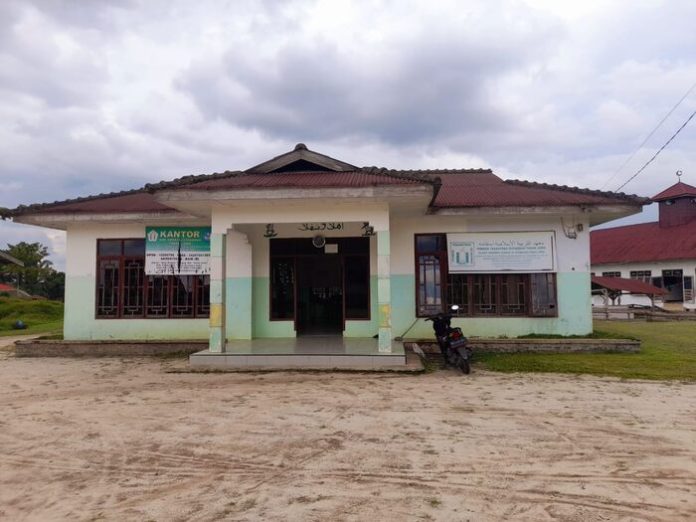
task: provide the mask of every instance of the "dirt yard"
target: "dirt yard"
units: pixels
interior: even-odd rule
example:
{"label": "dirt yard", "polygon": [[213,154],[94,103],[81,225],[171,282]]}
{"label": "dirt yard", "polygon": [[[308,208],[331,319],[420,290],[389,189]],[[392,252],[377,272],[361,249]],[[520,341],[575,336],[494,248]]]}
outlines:
{"label": "dirt yard", "polygon": [[0,353],[0,520],[291,520],[296,521],[471,520],[575,520],[579,521],[634,520],[668,521],[696,519],[696,386],[653,382],[623,382],[607,378],[476,372],[468,377],[448,372],[420,375],[288,373],[280,374],[211,374],[167,373],[186,366],[182,360],[145,359],[17,359]]}

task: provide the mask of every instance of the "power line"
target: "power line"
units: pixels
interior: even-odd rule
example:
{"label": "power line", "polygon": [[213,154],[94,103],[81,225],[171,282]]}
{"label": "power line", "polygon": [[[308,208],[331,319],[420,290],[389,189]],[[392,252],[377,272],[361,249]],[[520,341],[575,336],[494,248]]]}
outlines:
{"label": "power line", "polygon": [[696,111],[694,111],[681,126],[649,160],[634,174],[629,179],[616,189],[617,192],[621,190],[625,186],[642,172],[673,140],[687,125],[696,115]]}
{"label": "power line", "polygon": [[691,93],[696,87],[696,81],[671,109],[658,123],[635,150],[607,180],[601,188],[604,189],[625,167],[645,145],[661,126]]}

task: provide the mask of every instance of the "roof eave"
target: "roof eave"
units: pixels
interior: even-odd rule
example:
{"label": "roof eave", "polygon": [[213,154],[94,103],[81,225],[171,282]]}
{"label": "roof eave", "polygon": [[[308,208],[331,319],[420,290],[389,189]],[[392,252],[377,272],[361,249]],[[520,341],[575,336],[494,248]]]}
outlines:
{"label": "roof eave", "polygon": [[0,251],[0,261],[3,261],[15,264],[22,267],[25,265],[22,261],[7,253],[2,251]]}
{"label": "roof eave", "polygon": [[175,223],[200,221],[199,217],[173,210],[157,211],[115,212],[57,212],[27,213],[13,217],[14,222],[62,230],[66,230],[70,225],[91,224],[107,224],[138,223],[144,222],[151,223]]}
{"label": "roof eave", "polygon": [[508,179],[503,182],[507,184],[525,187],[535,189],[542,189],[593,196],[602,197],[619,202],[627,202],[642,205],[648,205],[653,201],[651,198],[639,196],[634,194],[629,194],[617,192],[613,192],[587,189],[571,186],[534,182],[523,180]]}

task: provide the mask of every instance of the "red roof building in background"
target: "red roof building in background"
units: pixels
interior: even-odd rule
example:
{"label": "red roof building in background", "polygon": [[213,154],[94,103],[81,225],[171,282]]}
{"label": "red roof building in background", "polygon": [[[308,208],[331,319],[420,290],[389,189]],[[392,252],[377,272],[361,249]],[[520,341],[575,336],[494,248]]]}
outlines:
{"label": "red roof building in background", "polygon": [[650,283],[666,290],[665,301],[685,304],[687,308],[694,304],[694,280],[696,276],[696,187],[679,181],[653,197],[652,201],[659,205],[659,221],[591,231],[591,259],[593,273],[599,276],[632,278]]}

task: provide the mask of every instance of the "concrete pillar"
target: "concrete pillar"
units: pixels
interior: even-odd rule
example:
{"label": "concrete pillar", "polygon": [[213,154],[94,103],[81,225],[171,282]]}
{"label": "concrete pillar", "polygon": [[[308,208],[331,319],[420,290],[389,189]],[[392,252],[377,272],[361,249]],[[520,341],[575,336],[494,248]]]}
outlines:
{"label": "concrete pillar", "polygon": [[391,318],[390,259],[390,235],[388,221],[385,225],[375,226],[377,238],[378,293],[377,291],[379,317],[378,351],[382,352],[391,352],[392,337]]}
{"label": "concrete pillar", "polygon": [[225,342],[226,338],[225,325],[225,256],[226,250],[225,246],[226,238],[226,233],[211,233],[210,270],[210,316],[209,323],[210,327],[209,348],[210,352],[221,353],[225,351]]}
{"label": "concrete pillar", "polygon": [[252,339],[252,246],[249,241],[247,235],[235,230],[228,230],[227,234],[226,293],[226,320],[227,338],[232,339]]}

